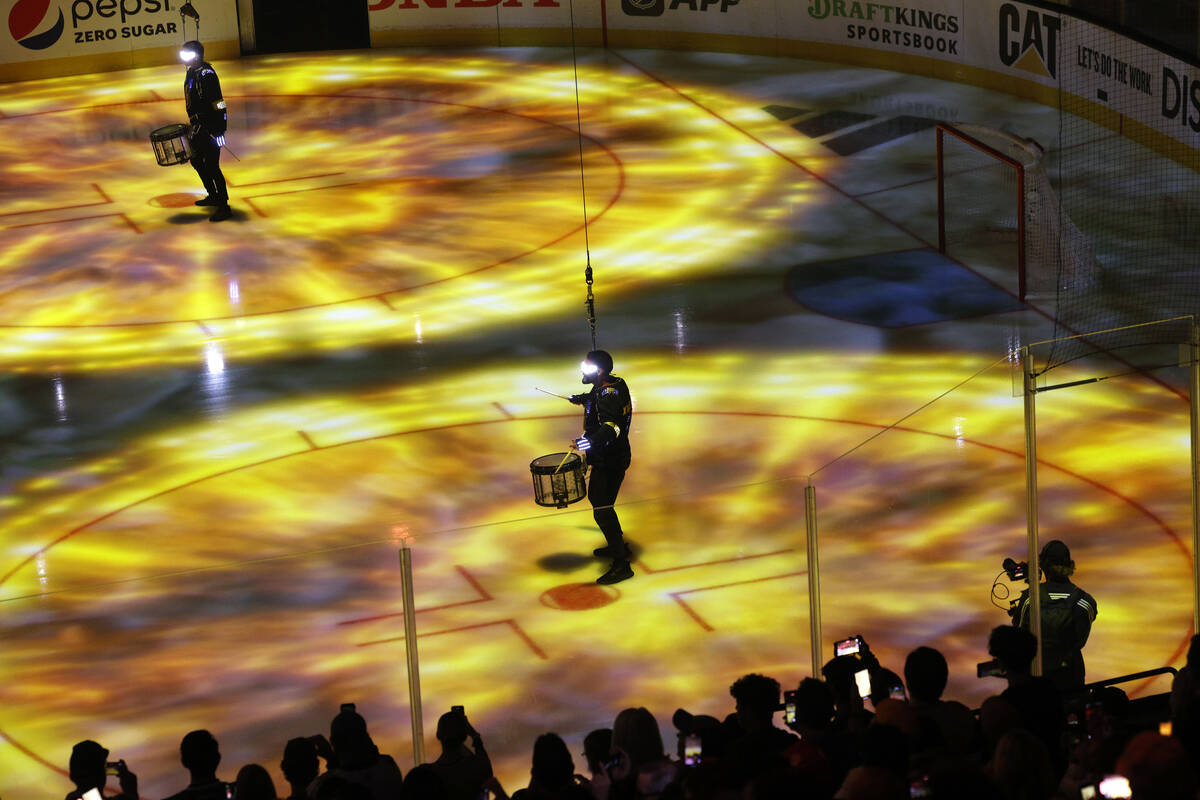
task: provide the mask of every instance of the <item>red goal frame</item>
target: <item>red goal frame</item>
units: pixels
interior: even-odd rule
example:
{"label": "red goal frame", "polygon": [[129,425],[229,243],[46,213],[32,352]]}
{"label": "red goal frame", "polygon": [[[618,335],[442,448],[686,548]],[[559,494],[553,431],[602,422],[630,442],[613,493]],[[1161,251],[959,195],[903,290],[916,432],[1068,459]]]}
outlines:
{"label": "red goal frame", "polygon": [[1015,170],[1016,180],[1018,279],[1018,295],[1021,302],[1025,302],[1027,290],[1026,259],[1025,182],[1025,165],[973,136],[945,123],[939,123],[936,127],[938,210],[938,246],[940,254],[947,255],[945,188],[946,171],[944,161],[944,138],[949,135]]}

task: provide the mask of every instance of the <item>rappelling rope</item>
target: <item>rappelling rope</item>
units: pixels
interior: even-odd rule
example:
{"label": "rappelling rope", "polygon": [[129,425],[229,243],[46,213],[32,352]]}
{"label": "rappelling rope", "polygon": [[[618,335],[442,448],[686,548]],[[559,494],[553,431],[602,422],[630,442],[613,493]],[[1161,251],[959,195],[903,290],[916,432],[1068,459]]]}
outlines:
{"label": "rappelling rope", "polygon": [[583,213],[583,227],[585,238],[585,246],[586,264],[585,271],[586,297],[585,306],[587,311],[592,350],[597,350],[595,304],[593,289],[593,271],[590,261],[589,223],[587,209],[583,141],[580,100],[573,0],[569,0],[571,41],[574,75],[580,171],[581,190]]}

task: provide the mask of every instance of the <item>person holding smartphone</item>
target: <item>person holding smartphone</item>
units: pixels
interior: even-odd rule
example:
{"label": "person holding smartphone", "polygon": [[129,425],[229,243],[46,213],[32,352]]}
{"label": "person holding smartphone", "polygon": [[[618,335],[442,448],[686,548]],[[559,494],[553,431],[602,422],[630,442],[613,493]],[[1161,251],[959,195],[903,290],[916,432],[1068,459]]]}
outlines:
{"label": "person holding smartphone", "polygon": [[737,723],[744,733],[741,737],[731,742],[725,756],[734,763],[743,764],[752,774],[800,740],[795,735],[774,725],[774,715],[780,706],[781,688],[777,680],[758,674],[749,674],[740,678],[731,685],[729,691],[735,702]]}
{"label": "person holding smartphone", "polygon": [[108,762],[109,751],[94,740],[85,740],[74,745],[70,758],[68,774],[76,788],[67,794],[65,800],[78,800],[94,789],[103,797],[108,775],[117,776],[121,790],[120,794],[110,797],[109,800],[138,800],[138,789],[137,776],[128,769],[123,760]]}
{"label": "person holding smartphone", "polygon": [[[478,800],[485,783],[493,776],[493,768],[481,736],[471,725],[462,706],[455,706],[439,718],[436,731],[437,738],[442,748],[442,754],[430,765],[447,786],[449,800]],[[465,746],[469,738],[472,747]]]}
{"label": "person holding smartphone", "polygon": [[384,800],[398,796],[402,791],[403,775],[392,756],[380,752],[369,733],[366,721],[357,711],[354,703],[342,703],[339,714],[331,721],[328,743],[317,737],[310,738],[318,754],[325,758],[328,765],[328,770],[309,785],[308,794],[313,797],[318,795],[321,787],[326,781],[341,779],[364,788],[372,800]]}

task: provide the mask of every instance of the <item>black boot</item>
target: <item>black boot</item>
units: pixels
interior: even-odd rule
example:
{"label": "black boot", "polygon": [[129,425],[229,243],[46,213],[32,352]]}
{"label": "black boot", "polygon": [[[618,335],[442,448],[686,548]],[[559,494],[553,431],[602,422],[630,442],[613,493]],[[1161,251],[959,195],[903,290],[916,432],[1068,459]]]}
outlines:
{"label": "black boot", "polygon": [[629,562],[623,559],[613,561],[608,571],[598,578],[596,582],[602,585],[611,585],[628,579],[633,577],[634,573]]}

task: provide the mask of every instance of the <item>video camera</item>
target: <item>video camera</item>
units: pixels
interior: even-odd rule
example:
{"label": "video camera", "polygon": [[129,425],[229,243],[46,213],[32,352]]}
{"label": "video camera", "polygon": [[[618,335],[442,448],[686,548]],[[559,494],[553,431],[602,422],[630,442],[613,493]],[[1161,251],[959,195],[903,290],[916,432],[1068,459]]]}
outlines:
{"label": "video camera", "polygon": [[1028,574],[1028,566],[1027,562],[1018,562],[1011,558],[1005,558],[1002,563],[1002,567],[1009,580],[1014,582],[1026,579]]}

